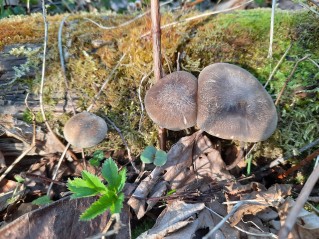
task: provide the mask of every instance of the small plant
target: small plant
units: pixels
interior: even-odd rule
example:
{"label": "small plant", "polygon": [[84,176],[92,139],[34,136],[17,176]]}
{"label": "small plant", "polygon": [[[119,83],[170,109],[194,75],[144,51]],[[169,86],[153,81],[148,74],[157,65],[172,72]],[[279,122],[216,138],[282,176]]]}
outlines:
{"label": "small plant", "polygon": [[45,196],[42,196],[32,201],[32,204],[40,206],[48,204],[52,202],[53,202],[48,195],[43,195]]}
{"label": "small plant", "polygon": [[104,159],[104,152],[102,150],[98,150],[93,153],[93,157],[89,160],[89,163],[93,166],[98,166],[96,167],[100,166],[101,161]]}
{"label": "small plant", "polygon": [[126,169],[122,169],[122,170],[118,172],[118,168],[115,162],[110,158],[103,163],[101,172],[103,177],[107,182],[109,184],[104,185],[102,181],[96,176],[86,171],[82,171],[82,178],[69,179],[67,185],[68,189],[74,194],[70,197],[73,199],[77,198],[81,198],[93,196],[99,196],[98,200],[91,204],[91,206],[84,211],[80,216],[80,220],[90,220],[96,217],[104,212],[109,209],[111,214],[120,213],[123,205],[124,197],[122,190],[125,184],[126,180]]}
{"label": "small plant", "polygon": [[165,151],[156,149],[154,146],[147,146],[142,153],[140,157],[141,161],[145,163],[152,163],[156,166],[162,166],[166,163],[167,159],[167,154]]}

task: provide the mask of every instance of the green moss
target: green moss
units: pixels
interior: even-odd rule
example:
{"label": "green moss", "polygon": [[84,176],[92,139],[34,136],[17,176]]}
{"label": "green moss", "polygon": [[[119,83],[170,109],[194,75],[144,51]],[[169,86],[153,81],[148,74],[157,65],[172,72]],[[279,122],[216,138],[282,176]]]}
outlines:
{"label": "green moss", "polygon": [[[143,99],[146,91],[153,82],[151,73],[153,65],[152,56],[152,43],[150,35],[140,38],[145,33],[150,31],[151,22],[149,17],[142,18],[125,27],[111,30],[103,30],[82,18],[88,17],[106,26],[118,25],[131,17],[123,15],[111,15],[104,17],[91,14],[80,14],[68,17],[68,25],[63,28],[63,42],[67,55],[67,76],[72,93],[78,97],[77,111],[81,111],[87,108],[105,80],[109,77],[121,56],[125,53],[126,56],[111,78],[93,110],[98,114],[110,118],[122,132],[133,152],[136,156],[147,145],[157,143],[157,128],[144,112],[144,116],[140,121],[141,111],[138,90],[141,84],[141,98]],[[296,61],[308,53],[314,61],[319,61],[319,49],[316,44],[319,37],[319,22],[316,16],[304,11],[291,12],[276,10],[273,52],[273,58],[268,60],[270,9],[256,9],[234,12],[180,24],[162,31],[162,44],[163,66],[166,73],[176,70],[177,53],[181,52],[181,68],[198,75],[199,71],[209,64],[217,62],[227,62],[240,65],[252,73],[264,84],[273,69],[290,44],[292,48],[274,76],[267,89],[275,100]],[[311,87],[315,90],[319,80],[318,69],[309,61],[303,61],[300,65],[289,83],[278,106],[280,118],[277,131],[270,139],[262,143],[256,155],[260,157],[274,158],[285,152],[290,152],[307,144],[319,136],[319,94],[317,90],[311,97],[301,98],[294,94],[296,87]],[[45,99],[46,106],[54,107],[58,100],[63,98],[65,89],[59,58],[57,43],[57,31],[63,15],[49,17],[49,39],[46,70]],[[30,42],[43,43],[43,25],[41,15],[34,15],[30,17],[15,17],[0,21],[0,32],[5,32],[0,37],[0,48],[8,44]],[[115,130],[111,130],[106,140],[96,148],[119,149],[124,147],[121,139]],[[194,12],[186,13],[163,13],[162,18],[162,25],[200,13]],[[50,117],[50,123],[62,127],[69,114],[55,119]],[[103,41],[103,47],[94,48],[92,41]],[[35,80],[35,86],[39,81],[40,67]],[[142,77],[149,76],[141,83]],[[33,87],[35,93],[38,87]]]}

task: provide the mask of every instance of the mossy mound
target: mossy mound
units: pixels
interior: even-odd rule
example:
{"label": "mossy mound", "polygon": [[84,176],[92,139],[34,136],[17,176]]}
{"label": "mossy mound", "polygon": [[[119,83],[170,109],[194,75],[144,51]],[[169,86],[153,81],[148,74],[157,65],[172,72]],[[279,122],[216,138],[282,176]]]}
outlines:
{"label": "mossy mound", "polygon": [[[115,71],[93,111],[112,120],[122,132],[133,152],[137,155],[147,144],[157,144],[157,130],[146,114],[141,118],[141,104],[139,96],[143,99],[146,91],[152,83],[152,43],[150,35],[143,36],[150,31],[151,21],[148,15],[124,27],[108,30],[100,28],[85,19],[87,17],[106,26],[115,26],[131,18],[123,15],[98,15],[82,14],[70,16],[67,20],[68,24],[63,29],[63,39],[66,55],[67,75],[72,91],[79,98],[77,108],[80,112],[87,108],[103,83],[109,76],[120,58],[125,53],[124,59]],[[162,44],[163,66],[166,73],[177,70],[176,61],[180,52],[181,70],[189,71],[197,76],[203,67],[216,62],[227,62],[242,66],[256,76],[264,84],[273,69],[291,43],[292,47],[267,88],[275,100],[297,60],[308,54],[313,61],[319,62],[319,49],[317,41],[319,37],[319,20],[317,16],[305,11],[292,12],[276,10],[273,50],[273,59],[268,59],[270,10],[266,9],[256,9],[232,12],[181,23],[162,30]],[[318,69],[312,61],[307,60],[300,63],[281,99],[278,109],[280,117],[278,129],[270,139],[263,143],[258,152],[258,156],[274,158],[287,151],[298,149],[319,137],[319,94],[318,86],[319,78]],[[41,14],[28,17],[16,17],[0,21],[0,32],[7,32],[0,37],[0,48],[7,44],[33,42],[41,43],[43,39],[43,24]],[[57,33],[60,22],[64,16],[48,17],[49,25],[49,38],[46,75],[46,102],[55,105],[49,98],[53,94],[62,96],[65,90],[60,66],[57,42]],[[112,151],[123,148],[122,141],[115,131],[109,134],[107,140],[97,147]],[[162,13],[162,25],[200,14],[197,12],[177,13]],[[51,123],[61,127],[69,116],[51,119]],[[31,79],[36,92],[38,80]],[[296,91],[307,94],[302,96]]]}

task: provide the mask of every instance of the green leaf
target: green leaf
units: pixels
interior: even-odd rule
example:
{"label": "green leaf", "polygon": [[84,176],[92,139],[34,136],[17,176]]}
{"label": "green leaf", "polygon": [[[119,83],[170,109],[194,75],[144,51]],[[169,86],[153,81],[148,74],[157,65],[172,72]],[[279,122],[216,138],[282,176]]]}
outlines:
{"label": "green leaf", "polygon": [[103,191],[101,190],[106,190],[106,187],[97,176],[94,175],[85,170],[83,171],[82,172],[82,176],[83,180],[87,181],[87,182],[91,189],[95,188],[97,190]]}
{"label": "green leaf", "polygon": [[147,163],[153,163],[155,155],[157,151],[157,149],[153,146],[147,146],[142,153],[140,157],[140,160],[141,158],[142,162]]}
{"label": "green leaf", "polygon": [[109,158],[103,163],[102,168],[102,176],[106,179],[108,183],[108,187],[116,190],[118,189],[120,184],[121,184],[121,179],[118,172],[118,168],[116,164],[112,159],[113,158]]}
{"label": "green leaf", "polygon": [[97,159],[96,159],[93,158],[89,160],[89,163],[93,166],[94,166],[98,167],[100,165],[100,161]]}
{"label": "green leaf", "polygon": [[96,202],[92,203],[90,207],[83,212],[80,217],[80,220],[90,220],[105,212],[107,210],[116,202],[117,198],[114,192],[110,191],[108,191],[108,193],[99,198]]}
{"label": "green leaf", "polygon": [[19,183],[22,183],[26,180],[23,178],[19,175],[14,175],[14,179]]}
{"label": "green leaf", "polygon": [[120,177],[119,184],[117,190],[118,192],[122,191],[122,190],[124,187],[126,180],[126,170],[125,168],[123,169],[119,172],[119,179]]}
{"label": "green leaf", "polygon": [[111,206],[110,209],[111,214],[118,213],[120,213],[123,206],[124,196],[124,194],[123,193],[119,193],[117,197],[117,200],[115,201],[114,202]]}
{"label": "green leaf", "polygon": [[37,205],[45,205],[50,203],[53,202],[49,197],[50,196],[45,195],[45,196],[40,197],[32,201],[32,204]]}
{"label": "green leaf", "polygon": [[158,150],[155,155],[154,165],[158,166],[162,166],[166,163],[167,159],[167,154],[166,152],[162,150]]}

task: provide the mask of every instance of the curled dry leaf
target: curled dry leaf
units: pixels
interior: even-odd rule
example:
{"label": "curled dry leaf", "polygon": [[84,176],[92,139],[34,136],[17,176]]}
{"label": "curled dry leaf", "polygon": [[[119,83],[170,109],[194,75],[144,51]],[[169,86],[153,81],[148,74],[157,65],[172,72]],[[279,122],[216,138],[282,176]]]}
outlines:
{"label": "curled dry leaf", "polygon": [[[218,151],[213,148],[209,139],[205,136],[200,136],[201,132],[197,132],[192,135],[181,139],[170,150],[167,155],[168,159],[166,164],[164,166],[155,168],[148,177],[143,180],[139,185],[128,202],[135,212],[138,218],[143,217],[146,211],[145,208],[145,201],[153,188],[165,181],[169,189],[176,189],[176,193],[194,189],[201,191],[207,190],[212,182],[228,180],[233,178],[225,169],[224,171],[225,165]],[[156,198],[165,195],[165,191],[162,186],[161,189],[156,194]],[[150,210],[156,201],[152,200],[152,203],[148,205],[147,210]],[[162,176],[161,180],[158,176]],[[164,173],[163,176],[160,174]],[[160,191],[163,193],[158,193]]]}
{"label": "curled dry leaf", "polygon": [[[315,213],[302,209],[297,218],[297,220],[295,225],[289,236],[290,239],[300,239],[319,238],[319,218]],[[282,226],[284,222],[288,213],[293,206],[295,202],[292,198],[287,198],[284,203],[283,203],[279,209],[279,214]]]}
{"label": "curled dry leaf", "polygon": [[[236,225],[242,219],[244,215],[254,215],[265,210],[271,206],[276,207],[282,203],[285,197],[291,194],[291,185],[286,184],[282,185],[276,184],[272,186],[267,190],[259,190],[262,188],[261,185],[254,183],[250,183],[252,184],[246,185],[245,189],[251,188],[250,192],[245,190],[246,193],[242,192],[239,196],[238,201],[243,200],[249,200],[237,210],[234,214],[230,219],[232,226]],[[234,188],[234,184],[229,187],[228,186],[228,190]],[[230,211],[233,205],[229,205],[228,210]],[[254,191],[257,189],[259,191]]]}

